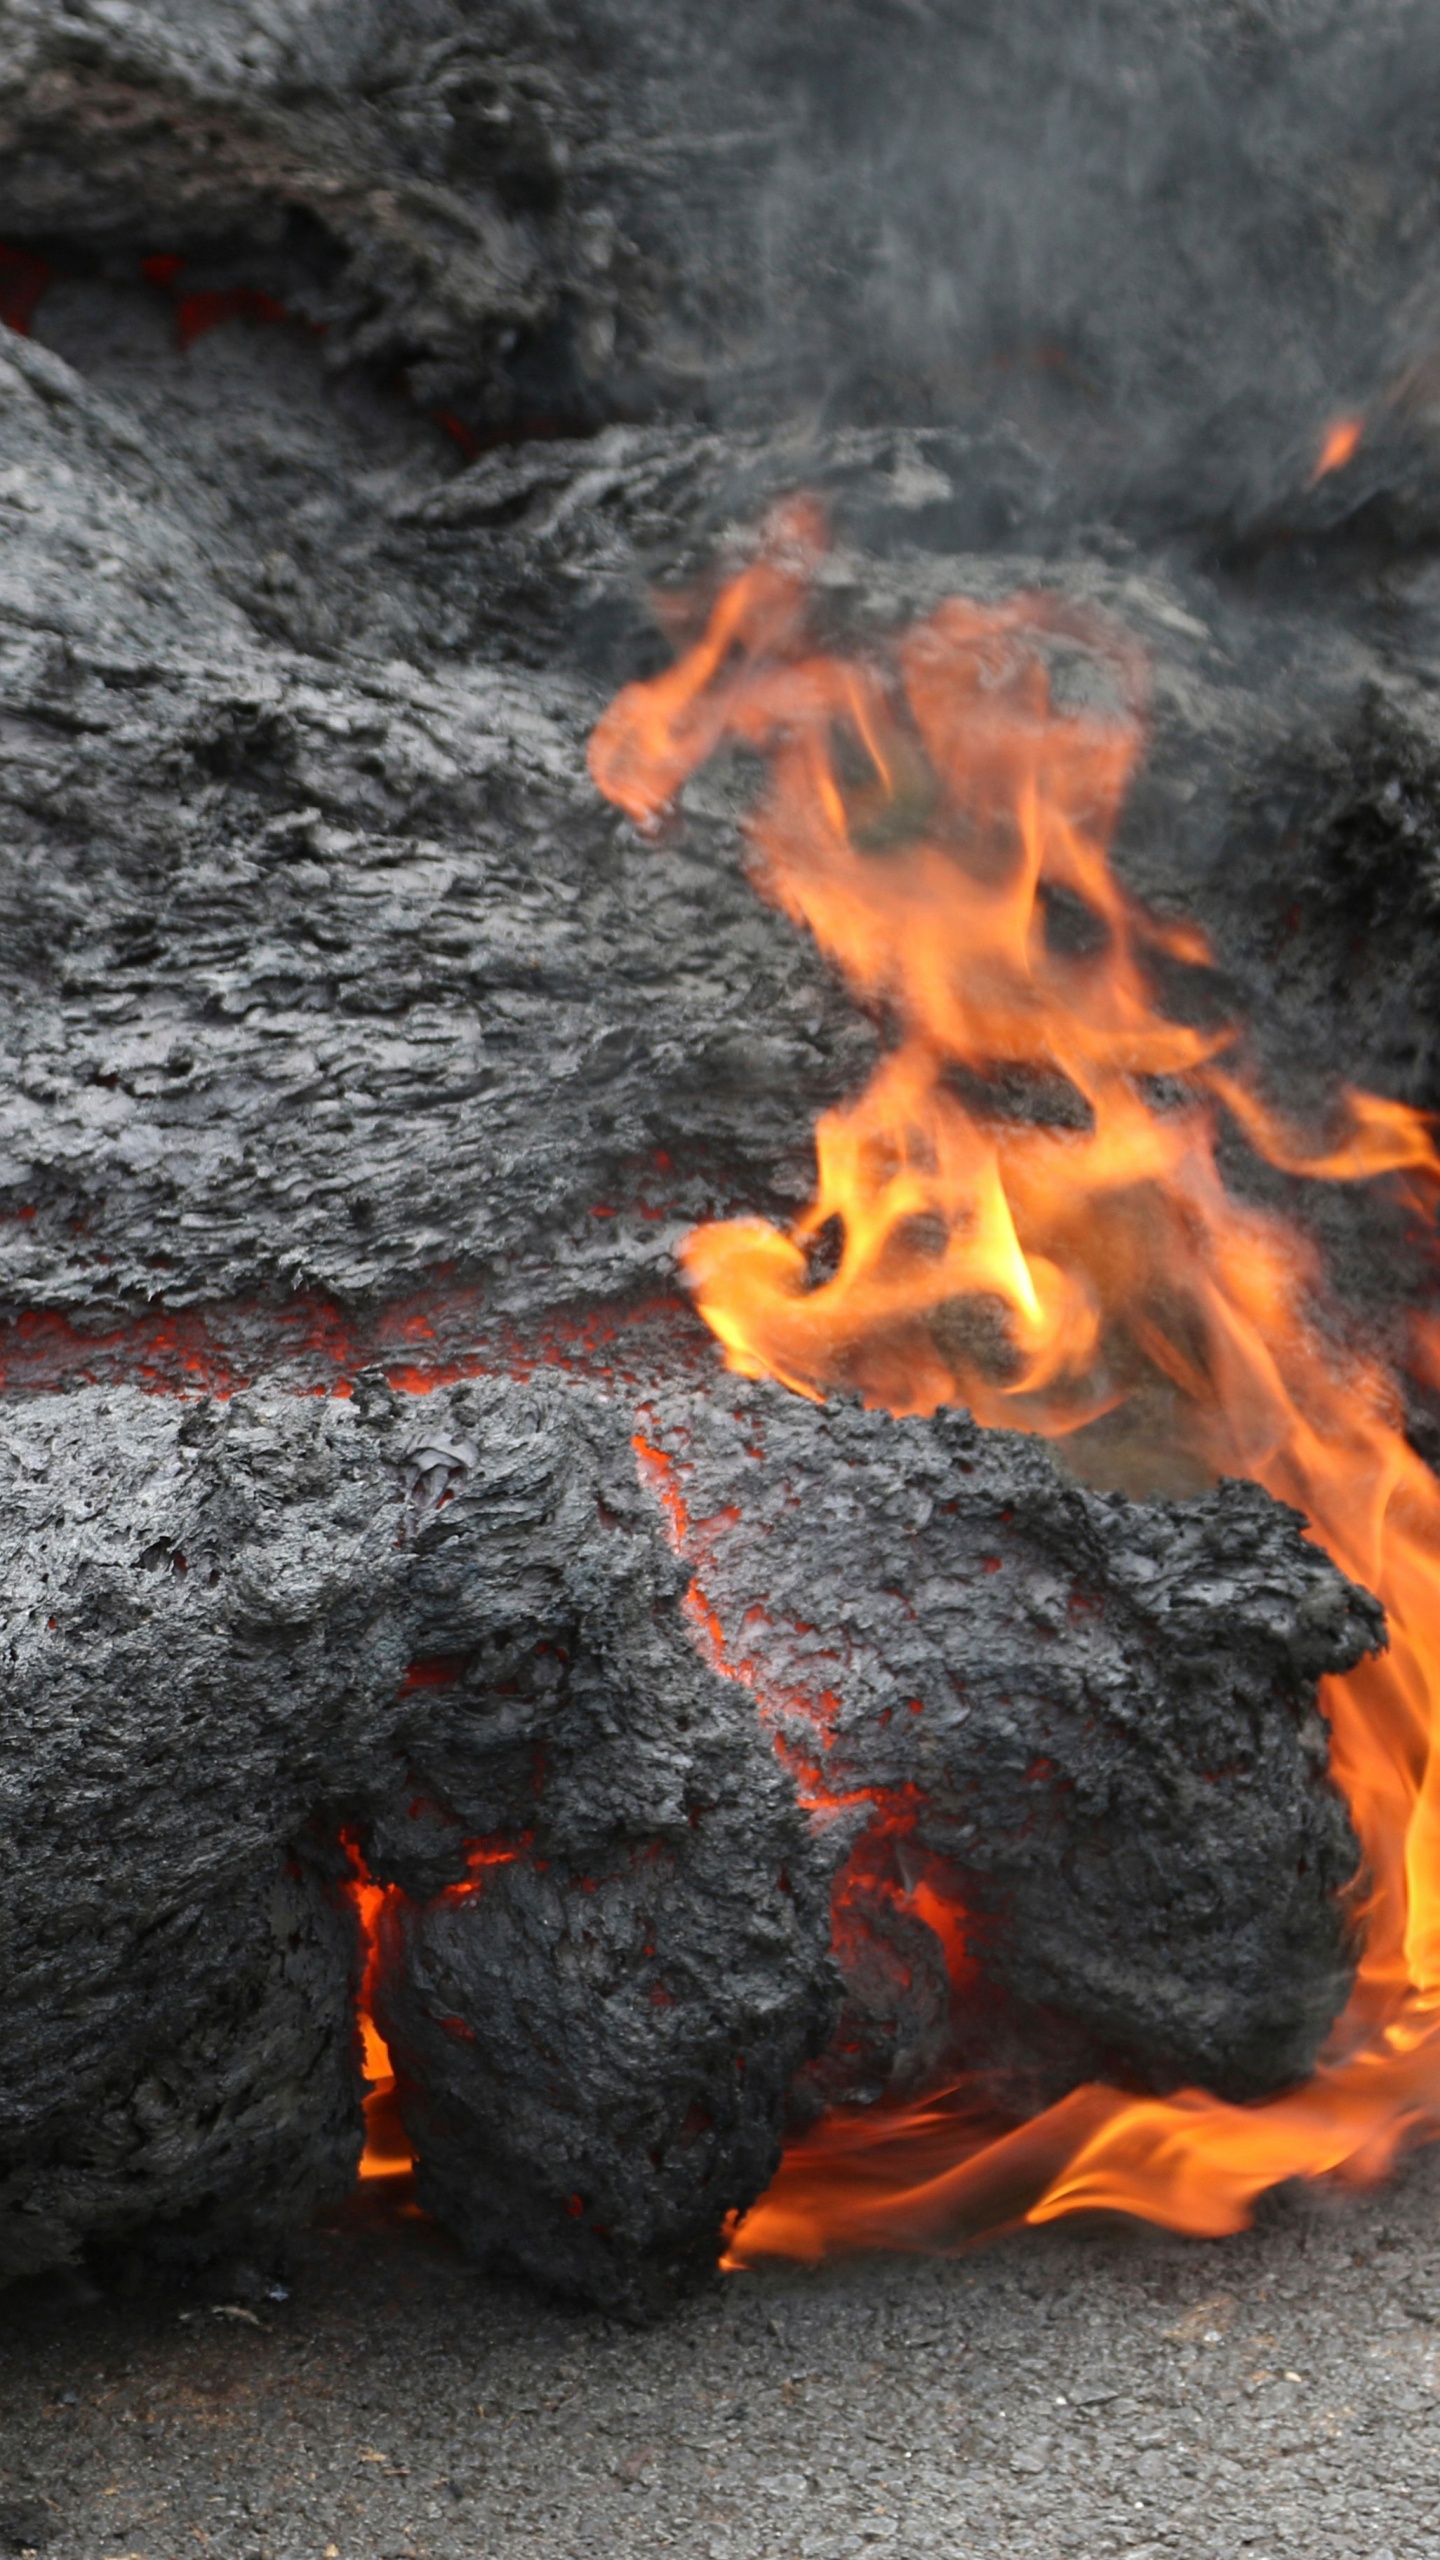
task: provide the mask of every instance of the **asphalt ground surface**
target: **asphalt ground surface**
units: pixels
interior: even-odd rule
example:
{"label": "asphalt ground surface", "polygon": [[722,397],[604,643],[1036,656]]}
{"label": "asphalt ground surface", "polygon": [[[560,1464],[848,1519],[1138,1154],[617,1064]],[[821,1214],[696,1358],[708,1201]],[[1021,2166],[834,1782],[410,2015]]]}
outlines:
{"label": "asphalt ground surface", "polygon": [[1301,2549],[1313,2560],[1433,2560],[1440,2547],[1440,2151],[1413,2160],[1390,2188],[1358,2200],[1295,2192],[1269,2202],[1257,2230],[1224,2243],[1187,2243],[1110,2220],[1012,2236],[948,2261],[870,2260],[729,2276],[663,2327],[638,2333],[474,2273],[434,2226],[367,2198],[306,2239],[285,2297],[102,2293],[73,2278],[14,2288],[0,2302],[0,2550],[41,2549],[53,2560],[437,2560],[682,2551],[694,2560],[846,2560],[847,2554],[1126,2555],[1126,2560],[1268,2560]]}

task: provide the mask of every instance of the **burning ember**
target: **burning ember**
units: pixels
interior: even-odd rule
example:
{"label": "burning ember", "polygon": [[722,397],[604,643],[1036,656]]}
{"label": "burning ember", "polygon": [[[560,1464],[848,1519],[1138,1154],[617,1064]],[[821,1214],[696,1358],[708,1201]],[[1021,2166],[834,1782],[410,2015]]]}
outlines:
{"label": "burning ember", "polygon": [[[1376,1357],[1346,1341],[1313,1248],[1290,1224],[1227,1190],[1216,1157],[1225,1122],[1274,1167],[1329,1182],[1394,1177],[1417,1210],[1433,1215],[1440,1161],[1427,1119],[1405,1106],[1345,1088],[1325,1137],[1288,1129],[1254,1087],[1233,1026],[1191,1019],[1209,947],[1195,927],[1146,913],[1111,873],[1107,845],[1144,744],[1144,672],[1126,636],[1054,595],[946,602],[883,651],[844,659],[811,647],[806,627],[826,530],[816,508],[798,501],[774,517],[759,557],[720,595],[702,639],[663,676],[623,691],[594,734],[594,779],[641,829],[655,830],[686,780],[727,741],[761,752],[770,782],[750,825],[755,885],[814,936],[885,1030],[885,1052],[866,1092],[819,1120],[815,1199],[788,1233],[752,1217],[699,1228],[683,1247],[688,1282],[731,1367],[813,1398],[844,1388],[900,1416],[963,1402],[982,1420],[1067,1442],[1076,1467],[1134,1491],[1246,1476],[1306,1516],[1313,1538],[1387,1609],[1389,1652],[1324,1685],[1333,1766],[1364,1848],[1352,1900],[1364,1952],[1354,1993],[1309,2084],[1252,2107],[1189,2091],[1153,2100],[1094,2085],[998,2142],[986,2138],[951,2092],[907,2111],[832,2117],[796,2147],[735,2240],[738,2256],[859,2244],[934,2245],[983,2219],[1115,2207],[1200,2235],[1239,2228],[1260,2191],[1293,2175],[1372,2179],[1440,2115],[1440,1487],[1402,1434],[1398,1386]],[[1361,432],[1352,419],[1332,427],[1320,469],[1340,468]]]}
{"label": "burning ember", "polygon": [[362,1967],[356,2010],[366,2094],[364,2102],[364,2143],[359,2172],[362,2182],[407,2176],[413,2168],[413,2150],[400,2118],[396,2075],[388,2045],[375,2018],[376,1987],[381,1957],[380,1933],[390,1890],[373,1881],[355,1833],[348,1830],[341,1835],[341,1845],[351,1872],[344,1889],[355,1913],[362,1954]]}
{"label": "burning ember", "polygon": [[1365,422],[1361,416],[1341,415],[1331,421],[1326,430],[1311,481],[1312,487],[1332,473],[1346,467],[1354,458],[1363,439]]}

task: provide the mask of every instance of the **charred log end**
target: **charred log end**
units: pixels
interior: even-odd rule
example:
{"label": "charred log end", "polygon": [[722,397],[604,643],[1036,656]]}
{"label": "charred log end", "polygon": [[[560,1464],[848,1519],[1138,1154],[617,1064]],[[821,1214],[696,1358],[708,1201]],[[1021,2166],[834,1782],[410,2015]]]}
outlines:
{"label": "charred log end", "polygon": [[403,1912],[382,1989],[382,2019],[400,2070],[406,2123],[417,2148],[417,2194],[483,2263],[509,2267],[632,2319],[650,2316],[714,2271],[725,2217],[753,2201],[778,2165],[785,2096],[798,2055],[824,2038],[834,2008],[822,1975],[782,1966],[783,1930],[767,1924],[764,1883],[730,1824],[721,1876],[656,1846],[631,1852],[608,1877],[576,1876],[529,1853],[473,1891]]}

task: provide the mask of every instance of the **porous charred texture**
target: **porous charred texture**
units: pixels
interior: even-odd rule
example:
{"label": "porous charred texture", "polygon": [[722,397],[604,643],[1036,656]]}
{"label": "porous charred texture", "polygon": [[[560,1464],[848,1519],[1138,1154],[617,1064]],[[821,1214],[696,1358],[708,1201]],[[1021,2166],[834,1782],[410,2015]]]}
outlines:
{"label": "porous charred texture", "polygon": [[[1132,1502],[1076,1486],[1043,1445],[945,1413],[924,1424],[832,1405],[821,1419],[775,1389],[662,1398],[652,1426],[692,1522],[687,1549],[727,1658],[745,1664],[783,1751],[818,1769],[822,1823],[879,1832],[846,1898],[864,1939],[918,1936],[905,1891],[920,1875],[943,1879],[979,1968],[903,2055],[894,2040],[916,2031],[916,2005],[886,1984],[889,2011],[842,2032],[879,2038],[880,2080],[918,2085],[949,2070],[975,2074],[1013,2102],[1053,2073],[1112,2072],[1155,2086],[1197,2079],[1247,2097],[1302,2076],[1344,1993],[1352,1957],[1337,1897],[1355,1870],[1354,1835],[1326,1772],[1327,1736],[1313,1704],[1318,1673],[1350,1666],[1384,1637],[1381,1612],[1300,1539],[1300,1522],[1256,1488],[1231,1482],[1186,1505]],[[870,1945],[851,1951],[862,2012]],[[835,2087],[835,2054],[812,2080]],[[919,1929],[921,1967],[937,1970]]]}
{"label": "porous charred texture", "polygon": [[[162,331],[125,371],[137,408],[97,390],[50,350],[11,338],[1,350],[9,525],[0,613],[6,704],[6,1063],[0,1129],[0,1285],[10,1306],[109,1318],[159,1295],[171,1306],[314,1289],[351,1306],[402,1296],[445,1265],[479,1317],[507,1322],[670,1284],[676,1236],[697,1217],[740,1207],[783,1213],[808,1190],[814,1113],[865,1079],[875,1042],[803,937],[754,899],[736,845],[742,773],[692,786],[675,841],[646,847],[599,802],[583,771],[583,741],[604,695],[582,640],[548,673],[436,652],[421,598],[443,531],[451,586],[501,594],[521,654],[543,655],[562,573],[592,637],[614,615],[609,675],[633,666],[642,574],[697,553],[724,499],[751,513],[804,469],[832,499],[841,535],[825,596],[848,628],[882,628],[952,592],[998,593],[1035,576],[1123,617],[1156,666],[1155,738],[1121,851],[1135,884],[1162,903],[1216,914],[1233,982],[1186,999],[1220,1005],[1259,986],[1275,940],[1269,845],[1283,827],[1320,827],[1346,776],[1374,769],[1364,706],[1378,661],[1354,634],[1273,617],[1261,683],[1254,635],[1213,592],[1096,561],[977,557],[949,547],[988,483],[989,446],[875,433],[808,449],[638,430],[452,476],[430,449],[411,451],[382,508],[367,480],[368,425],[328,406],[313,351],[266,332],[217,333],[184,358]],[[296,590],[300,643],[277,627],[265,582],[278,516],[245,500],[286,417],[295,425],[287,504],[305,519],[324,469],[319,426],[335,418],[344,462],[325,524],[334,570],[317,558]],[[1334,1062],[1300,1005],[1286,1019],[1289,1083]],[[420,552],[392,584],[397,510]],[[387,597],[380,629],[350,619],[358,594]],[[243,397],[257,443],[227,424]],[[520,518],[495,522],[518,478]]]}
{"label": "porous charred texture", "polygon": [[[912,1917],[909,1979],[882,1963],[890,2014],[856,2020],[876,1965],[851,1947],[852,2016],[803,2095],[871,2096],[960,2068],[989,2072],[1000,2097],[1089,2055],[1250,2093],[1301,2070],[1344,1993],[1347,1949],[1334,1895],[1354,1860],[1344,1809],[1327,1782],[1312,1683],[1377,1639],[1380,1618],[1260,1495],[1233,1488],[1181,1515],[1065,1487],[1044,1450],[952,1420],[936,1429],[793,1404],[778,1392],[652,1399],[649,1426],[673,1438],[686,1501],[715,1506],[702,1557],[705,1601],[753,1662],[754,1690],[699,1658],[657,1495],[638,1479],[628,1410],[575,1383],[490,1381],[413,1402],[370,1375],[346,1401],[247,1392],[223,1408],[98,1389],[12,1406],[3,1426],[5,2044],[9,2060],[0,2141],[0,2268],[12,2273],[138,2237],[163,2256],[272,2235],[351,2181],[359,2151],[355,1941],[341,1897],[343,1828],[388,1896],[376,1997],[418,2157],[419,2193],[478,2253],[630,2313],[652,2309],[713,2263],[724,2214],[753,2200],[774,2168],[790,2088],[835,2028],[830,1890],[859,1833],[907,1802],[889,1861],[942,1859],[974,1909],[977,1982],[1013,1996],[1002,2051],[983,1997],[933,2009],[940,1943]],[[827,1779],[850,1800],[807,1821],[773,1745],[806,1729],[798,1694],[833,1691]],[[883,1863],[861,1925],[893,1956]]]}
{"label": "porous charred texture", "polygon": [[733,857],[703,844],[663,865],[625,835],[583,780],[583,741],[594,699],[558,682],[473,667],[432,680],[361,653],[338,665],[265,645],[211,578],[203,542],[127,429],[46,353],[10,342],[6,433],[21,539],[11,552],[6,701],[11,719],[7,1065],[0,1197],[23,1218],[4,1227],[12,1304],[113,1306],[162,1291],[172,1302],[315,1283],[355,1301],[456,1261],[498,1311],[612,1296],[667,1274],[677,1226],[718,1199],[800,1193],[810,1112],[869,1054],[869,1038],[796,934],[772,930]]}
{"label": "porous charred texture", "polygon": [[772,2173],[789,2078],[826,2035],[833,2009],[825,1869],[757,1723],[697,1657],[678,1603],[684,1581],[636,1475],[625,1422],[578,1388],[476,1387],[413,1409],[379,1383],[341,1404],[249,1394],[222,1410],[94,1391],[14,1409],[4,1422],[4,2030],[9,2058],[0,2139],[0,2270],[11,2274],[141,2232],[150,2246],[205,2250],[287,2227],[353,2181],[360,2148],[355,1936],[339,1893],[338,1829],[354,1825],[380,1879],[405,1888],[380,2002],[422,2150],[422,2187],[477,2247],[620,2308],[645,2308],[714,2258],[723,2214],[750,2200]]}

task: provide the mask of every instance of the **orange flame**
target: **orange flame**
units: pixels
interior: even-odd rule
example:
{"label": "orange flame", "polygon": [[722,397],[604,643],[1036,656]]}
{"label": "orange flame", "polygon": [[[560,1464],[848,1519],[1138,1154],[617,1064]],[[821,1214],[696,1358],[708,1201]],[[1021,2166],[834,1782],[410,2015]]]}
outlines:
{"label": "orange flame", "polygon": [[373,1882],[356,1834],[348,1830],[341,1832],[341,1843],[352,1872],[344,1889],[358,1918],[363,1956],[361,1979],[357,2000],[357,2024],[362,2044],[362,2064],[367,2090],[363,2105],[365,2139],[358,2175],[363,2182],[407,2176],[414,2168],[414,2154],[399,2113],[396,2075],[387,2044],[374,2018],[374,2004],[380,1957],[380,1933],[384,1911],[392,1889]]}
{"label": "orange flame", "polygon": [[951,2099],[867,2123],[834,2118],[793,2150],[731,2252],[815,2255],[841,2245],[939,2246],[984,2219],[1112,2205],[1197,2234],[1239,2228],[1260,2191],[1291,2175],[1379,2176],[1407,2135],[1440,2128],[1440,1490],[1401,1432],[1397,1386],[1377,1360],[1344,1341],[1313,1249],[1291,1225],[1227,1192],[1215,1156],[1222,1114],[1273,1164],[1327,1181],[1398,1177],[1415,1207],[1433,1210],[1440,1167],[1430,1121],[1406,1106],[1345,1088],[1323,1137],[1290,1131],[1250,1084],[1232,1026],[1200,1027],[1165,1008],[1158,989],[1209,958],[1203,935],[1140,908],[1111,872],[1107,843],[1143,745],[1143,670],[1126,636],[1053,594],[944,604],[881,657],[847,660],[807,648],[806,612],[825,527],[811,502],[778,510],[759,558],[723,591],[701,643],[658,679],[626,688],[595,730],[590,765],[601,790],[652,831],[687,777],[727,738],[763,751],[771,779],[750,826],[756,885],[812,934],[893,1036],[866,1092],[819,1120],[817,1193],[789,1234],[753,1218],[699,1228],[682,1248],[689,1283],[732,1368],[818,1398],[840,1386],[898,1414],[964,1401],[983,1422],[1081,1438],[1102,1416],[1139,1491],[1161,1481],[1178,1448],[1196,1476],[1246,1475],[1300,1511],[1341,1570],[1375,1590],[1389,1613],[1389,1653],[1323,1685],[1333,1764],[1362,1840],[1363,1957],[1354,1994],[1310,2083],[1267,2104],[1235,2107],[1195,2090],[1157,2101],[1092,2087],[997,2143]]}
{"label": "orange flame", "polygon": [[[339,1841],[351,1871],[342,1888],[357,1917],[362,1961],[356,2000],[356,2019],[366,2091],[363,2103],[364,2142],[358,2175],[362,2182],[408,2176],[416,2166],[414,2150],[403,2121],[394,2061],[375,2014],[386,1914],[404,1903],[403,1888],[374,1882],[356,1831],[344,1828]],[[532,1831],[511,1839],[495,1835],[465,1841],[466,1877],[440,1891],[439,1901],[460,1902],[482,1890],[486,1870],[515,1862],[533,1842]],[[442,1668],[444,1657],[436,1664],[411,1664],[404,1686],[430,1686],[426,1674]],[[452,2033],[470,2033],[463,2019],[442,2021]]]}
{"label": "orange flame", "polygon": [[1362,442],[1365,426],[1363,417],[1356,415],[1340,415],[1333,419],[1326,429],[1311,481],[1312,486],[1333,472],[1344,468],[1352,461]]}

